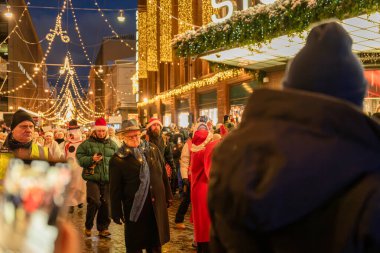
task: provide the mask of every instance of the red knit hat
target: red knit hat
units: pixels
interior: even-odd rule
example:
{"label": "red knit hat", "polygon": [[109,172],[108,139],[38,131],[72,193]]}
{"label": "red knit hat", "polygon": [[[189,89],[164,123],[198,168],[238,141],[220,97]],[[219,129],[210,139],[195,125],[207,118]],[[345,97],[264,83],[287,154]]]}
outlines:
{"label": "red knit hat", "polygon": [[94,130],[108,130],[107,123],[104,118],[100,117],[102,118],[99,118],[95,121]]}
{"label": "red knit hat", "polygon": [[146,129],[150,128],[153,124],[157,124],[156,123],[160,125],[162,129],[163,126],[161,122],[158,118],[152,117],[154,118],[151,118],[146,126]]}

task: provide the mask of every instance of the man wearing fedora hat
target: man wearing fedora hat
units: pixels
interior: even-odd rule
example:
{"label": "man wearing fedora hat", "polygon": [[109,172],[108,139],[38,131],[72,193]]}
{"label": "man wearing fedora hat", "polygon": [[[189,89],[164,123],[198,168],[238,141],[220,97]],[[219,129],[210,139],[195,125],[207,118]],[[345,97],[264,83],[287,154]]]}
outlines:
{"label": "man wearing fedora hat", "polygon": [[169,183],[163,161],[159,150],[154,144],[141,140],[141,130],[135,120],[130,120],[123,124],[123,128],[119,133],[123,135],[123,142],[122,146],[113,156],[110,161],[110,185],[111,207],[111,217],[115,223],[120,224],[125,223],[125,243],[128,253],[135,253],[140,252],[145,249],[149,252],[161,252],[161,246],[170,240],[168,216],[167,207],[172,203],[172,196]]}

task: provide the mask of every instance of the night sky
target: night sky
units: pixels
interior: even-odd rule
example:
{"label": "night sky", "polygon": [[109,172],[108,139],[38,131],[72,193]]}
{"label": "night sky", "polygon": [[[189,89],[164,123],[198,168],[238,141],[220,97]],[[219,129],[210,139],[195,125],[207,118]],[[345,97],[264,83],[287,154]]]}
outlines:
{"label": "night sky", "polygon": [[[103,11],[105,17],[102,17],[95,4],[95,0],[71,0],[73,5],[82,39],[92,62],[94,62],[100,46],[103,37],[114,36],[104,19],[107,18],[113,28],[119,35],[128,34],[135,34],[136,28],[136,18],[137,0],[97,0],[99,6]],[[48,63],[63,63],[67,50],[69,50],[73,58],[74,64],[89,64],[83,52],[74,24],[74,20],[70,9],[67,9],[63,15],[62,24],[62,28],[67,31],[71,41],[65,45],[57,35],[52,45],[52,49],[46,61]],[[50,29],[54,29],[56,18],[63,5],[63,0],[30,0],[29,10],[31,14],[33,21],[40,40],[44,39]],[[80,77],[83,88],[88,88],[88,79],[89,67],[77,67],[76,70]],[[58,67],[48,66],[48,82],[54,85],[58,76]],[[119,14],[119,9],[123,9],[127,20],[123,23],[119,23],[116,18]],[[45,53],[48,44],[47,40],[42,41],[42,47]],[[38,7],[46,7],[44,8],[36,8]],[[77,8],[85,8],[83,9],[75,9]]]}

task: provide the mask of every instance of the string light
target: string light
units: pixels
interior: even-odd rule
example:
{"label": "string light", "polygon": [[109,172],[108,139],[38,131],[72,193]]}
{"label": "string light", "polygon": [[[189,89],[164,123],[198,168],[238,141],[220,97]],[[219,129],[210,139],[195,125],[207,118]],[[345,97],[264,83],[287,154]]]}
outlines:
{"label": "string light", "polygon": [[51,34],[50,32],[46,35],[46,39],[50,41],[53,41],[55,37],[59,35],[61,38],[62,42],[67,43],[71,40],[67,34],[67,31],[64,31],[62,28],[62,19],[61,14],[58,14],[56,21],[56,24],[54,29],[50,29]]}
{"label": "string light", "polygon": [[60,68],[59,72],[60,74],[64,74],[67,70],[68,74],[73,75],[74,72],[73,71],[71,65],[70,67],[69,57],[67,56],[65,57],[64,66]]}
{"label": "string light", "polygon": [[191,82],[181,87],[176,88],[159,94],[150,99],[145,100],[142,102],[138,103],[138,107],[143,107],[143,106],[157,102],[159,100],[165,100],[171,97],[175,96],[179,96],[189,92],[191,90],[198,88],[200,88],[214,85],[221,81],[233,78],[239,75],[244,71],[242,70],[232,69],[234,70],[229,70],[222,72],[216,73],[214,76],[207,78]]}
{"label": "string light", "polygon": [[97,4],[97,0],[94,0],[95,7],[96,6],[97,6],[99,14],[102,16],[105,22],[108,26],[112,32],[115,36],[116,38],[120,39],[121,43],[123,43],[132,50],[134,49],[131,45],[126,42],[125,41],[124,39],[120,38],[119,34],[115,31],[109,22],[107,18],[105,18],[105,16],[101,8],[100,9],[98,2]]}
{"label": "string light", "polygon": [[17,20],[15,26],[12,30],[8,35],[0,44],[0,46],[1,46],[8,41],[8,40],[16,30],[19,26],[18,27],[19,23],[23,22],[22,21],[22,17],[24,17],[26,10],[27,12],[27,7],[24,7],[24,9],[20,16],[20,18],[19,18],[17,23]]}
{"label": "string light", "polygon": [[[76,17],[74,10],[73,5],[71,0],[69,0],[69,4],[71,8],[73,19],[74,17],[74,23],[80,42],[82,49],[85,55],[87,60],[91,65],[92,68],[92,62],[89,57],[87,53],[86,48],[81,37],[80,31]],[[98,72],[94,69],[94,71],[97,76],[101,81],[104,85],[109,86],[103,79]],[[123,94],[129,95],[130,94],[120,91],[119,91],[113,87],[112,88],[113,90],[118,93]]]}
{"label": "string light", "polygon": [[211,21],[212,23],[211,16],[214,14],[218,14],[218,10],[213,8],[211,4],[211,1],[202,1],[202,24],[205,25],[210,23]]}
{"label": "string light", "polygon": [[179,0],[178,3],[178,16],[180,20],[179,19],[178,26],[178,33],[180,34],[192,29],[193,29],[193,26],[192,25],[188,25],[193,23],[193,16],[192,14],[193,10],[192,5],[192,1],[186,0]]}
{"label": "string light", "polygon": [[[172,0],[161,0],[161,4],[160,11],[162,8],[163,12],[167,15],[160,15],[160,61],[165,62],[172,62],[172,48],[171,44],[172,36],[172,23],[171,16],[172,4]],[[166,14],[171,14],[169,15]]]}
{"label": "string light", "polygon": [[138,38],[137,39],[138,43],[137,45],[138,51],[137,56],[138,54],[137,69],[138,77],[139,79],[146,78],[148,77],[147,68],[147,26],[146,28],[147,22],[147,14],[146,12],[138,11],[138,13],[137,18],[138,16],[137,25],[137,34]]}
{"label": "string light", "polygon": [[147,32],[149,36],[149,40],[147,40],[147,70],[150,71],[158,71],[158,67],[157,46],[157,0],[149,0],[149,4],[147,6]]}

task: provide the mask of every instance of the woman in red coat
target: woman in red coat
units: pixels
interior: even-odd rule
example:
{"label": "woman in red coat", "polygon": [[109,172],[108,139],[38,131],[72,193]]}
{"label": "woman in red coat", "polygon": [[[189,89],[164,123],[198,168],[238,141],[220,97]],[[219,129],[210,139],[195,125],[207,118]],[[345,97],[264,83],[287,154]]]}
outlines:
{"label": "woman in red coat", "polygon": [[209,233],[210,231],[210,220],[207,205],[207,198],[209,178],[209,169],[206,168],[205,163],[205,159],[206,149],[212,140],[213,134],[208,131],[207,125],[203,123],[199,123],[193,136],[191,149],[192,153],[191,160],[191,198],[193,218],[194,228],[194,236],[197,243],[197,252],[209,252],[208,246],[210,239]]}

